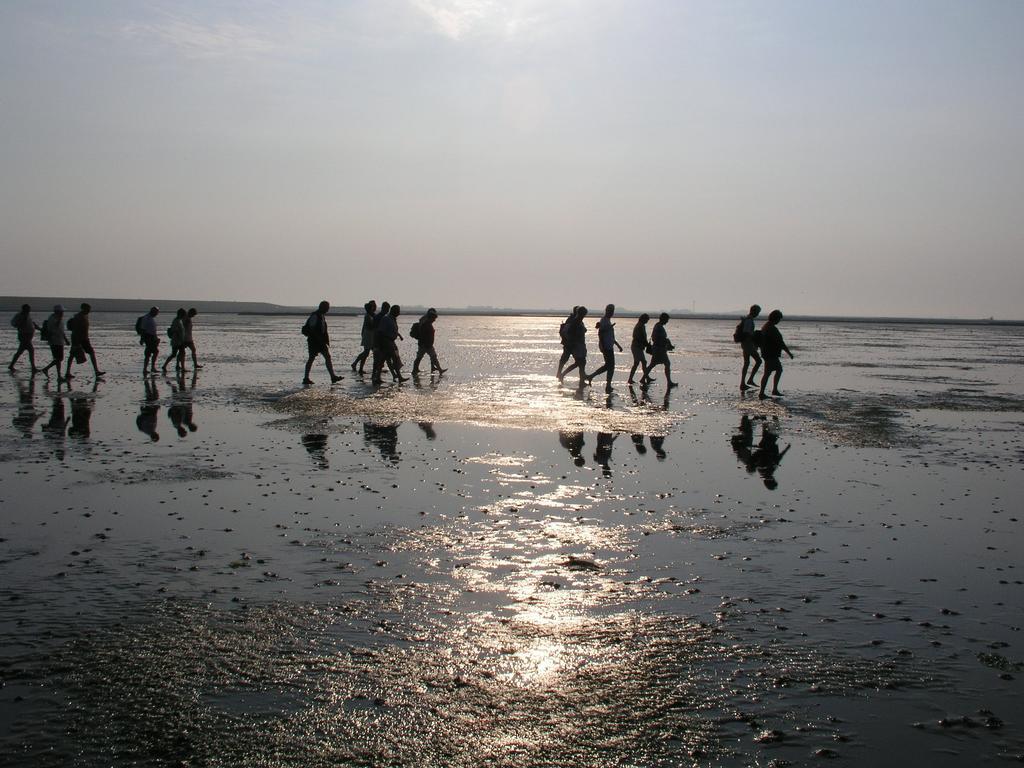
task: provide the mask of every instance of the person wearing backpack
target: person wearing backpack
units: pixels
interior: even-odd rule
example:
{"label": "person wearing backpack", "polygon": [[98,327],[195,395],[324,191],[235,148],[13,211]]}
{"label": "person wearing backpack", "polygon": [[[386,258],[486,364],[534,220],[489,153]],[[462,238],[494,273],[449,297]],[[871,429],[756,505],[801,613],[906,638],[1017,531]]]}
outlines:
{"label": "person wearing backpack", "polygon": [[413,376],[419,376],[419,364],[424,356],[428,356],[431,363],[431,373],[443,374],[447,369],[441,367],[434,348],[435,332],[434,323],[438,315],[436,309],[430,307],[425,315],[411,328],[410,335],[417,340],[418,345],[417,354],[414,361],[412,372]]}
{"label": "person wearing backpack", "polygon": [[198,363],[196,347],[193,336],[193,318],[199,313],[195,307],[189,309],[183,321],[183,335],[182,366],[184,369],[184,350],[190,350],[194,370],[204,367]]}
{"label": "person wearing backpack", "polygon": [[559,373],[558,378],[561,383],[567,374],[578,367],[580,379],[579,384],[581,389],[586,383],[586,376],[585,367],[587,352],[585,335],[587,331],[584,322],[588,312],[586,306],[578,306],[573,320],[568,323],[566,331],[566,348],[573,359],[573,363]]}
{"label": "person wearing backpack", "polygon": [[574,305],[569,316],[560,324],[559,331],[560,342],[564,348],[559,360],[556,376],[561,381],[563,377],[563,370],[572,353],[568,341],[569,329],[577,314],[579,307]]}
{"label": "person wearing backpack", "polygon": [[764,359],[764,368],[760,385],[759,399],[766,399],[765,389],[770,376],[774,375],[773,385],[771,395],[776,396],[783,396],[778,387],[783,370],[781,359],[781,355],[784,350],[791,360],[793,355],[787,346],[777,326],[783,318],[781,310],[775,309],[769,315],[768,320],[761,329],[761,349]]}
{"label": "person wearing backpack", "polygon": [[[762,363],[755,338],[755,325],[754,320],[760,315],[761,307],[755,304],[750,307],[748,315],[740,319],[734,333],[734,340],[741,345],[743,364],[741,373],[740,390],[745,391],[756,385],[755,376]],[[751,357],[754,361],[754,366],[749,372],[749,379],[747,375]]]}
{"label": "person wearing backpack", "polygon": [[103,376],[104,372],[99,370],[95,353],[89,338],[89,317],[91,313],[91,305],[83,302],[80,307],[80,311],[67,321],[67,329],[71,332],[70,347],[64,379],[72,379],[71,368],[73,361],[81,364],[85,362],[87,356],[91,361],[94,371],[94,375],[97,379]]}
{"label": "person wearing backpack", "polygon": [[162,366],[162,373],[166,375],[168,365],[173,358],[176,361],[175,366],[176,370],[184,371],[185,365],[184,323],[187,316],[187,311],[183,308],[179,308],[174,319],[169,327],[167,332],[171,345],[171,351]]}
{"label": "person wearing backpack", "polygon": [[64,307],[59,304],[54,306],[53,312],[44,323],[41,332],[41,338],[47,341],[50,347],[53,360],[41,370],[49,378],[48,372],[49,368],[55,368],[58,376],[58,381],[64,381],[60,375],[60,366],[64,357],[64,348],[67,343],[67,338],[64,332]]}
{"label": "person wearing backpack", "polygon": [[9,365],[9,370],[13,371],[18,360],[24,352],[28,353],[30,368],[33,374],[38,371],[35,362],[33,340],[35,332],[39,328],[31,318],[31,306],[25,303],[21,309],[11,320],[11,324],[17,331],[19,346]]}
{"label": "person wearing backpack", "polygon": [[156,362],[158,358],[160,341],[155,318],[161,312],[157,306],[152,306],[146,314],[138,318],[136,322],[136,329],[140,337],[140,344],[144,346],[143,376],[149,372],[156,373]]}
{"label": "person wearing backpack", "polygon": [[329,336],[326,315],[331,307],[326,300],[320,302],[317,309],[310,314],[302,328],[302,333],[307,337],[308,355],[303,382],[303,386],[309,386],[313,384],[310,374],[313,363],[318,355],[322,354],[333,385],[344,378],[335,373],[329,349]]}

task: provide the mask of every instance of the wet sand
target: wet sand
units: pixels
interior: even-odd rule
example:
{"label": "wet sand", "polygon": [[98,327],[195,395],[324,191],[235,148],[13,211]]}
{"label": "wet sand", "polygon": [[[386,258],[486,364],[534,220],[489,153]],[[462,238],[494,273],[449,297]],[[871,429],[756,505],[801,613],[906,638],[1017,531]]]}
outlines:
{"label": "wet sand", "polygon": [[437,344],[448,375],[375,392],[349,373],[357,321],[334,319],[331,332],[344,383],[300,389],[302,344],[294,319],[204,318],[196,333],[205,369],[145,385],[136,370],[130,317],[113,315],[96,320],[95,342],[109,376],[95,388],[86,368],[68,390],[19,373],[0,381],[0,725],[0,763],[14,765],[805,765],[833,757],[858,765],[995,765],[1024,758],[1024,574],[1020,500],[1024,463],[1021,329],[795,325],[782,328],[798,359],[787,365],[781,402],[739,397],[732,328],[709,322],[672,322],[674,377],[683,384],[666,397],[663,375],[647,392],[625,386],[622,356],[613,396],[556,383],[557,319],[440,319]]}

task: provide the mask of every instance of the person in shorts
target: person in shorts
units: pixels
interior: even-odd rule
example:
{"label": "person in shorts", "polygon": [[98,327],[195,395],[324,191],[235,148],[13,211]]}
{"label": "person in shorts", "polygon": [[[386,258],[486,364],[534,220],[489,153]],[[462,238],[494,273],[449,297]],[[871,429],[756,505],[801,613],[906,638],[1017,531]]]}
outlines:
{"label": "person in shorts", "polygon": [[579,387],[583,387],[587,380],[585,368],[587,354],[585,334],[586,330],[584,321],[588,313],[586,306],[578,306],[575,315],[568,320],[565,332],[565,347],[573,359],[573,363],[558,374],[559,382],[563,381],[565,376],[574,369],[579,369]]}
{"label": "person in shorts", "polygon": [[60,367],[64,357],[64,349],[68,342],[67,338],[64,332],[64,307],[58,304],[54,306],[53,312],[44,323],[42,334],[47,340],[51,350],[52,361],[41,370],[49,378],[49,368],[55,368],[58,376],[58,381],[64,381],[60,374]]}
{"label": "person in shorts", "polygon": [[657,365],[664,365],[666,375],[667,387],[672,388],[679,385],[671,380],[671,367],[668,352],[674,349],[674,346],[667,336],[666,326],[670,318],[669,314],[662,312],[651,336],[652,353],[648,373]]}
{"label": "person in shorts", "polygon": [[159,308],[154,306],[138,320],[137,325],[140,335],[140,342],[144,347],[144,354],[143,373],[145,376],[148,372],[156,373],[156,363],[159,353],[159,337],[155,318],[159,313]]}
{"label": "person in shorts", "polygon": [[[755,304],[751,306],[747,316],[742,319],[740,326],[740,342],[743,358],[743,363],[741,374],[740,390],[745,391],[751,387],[756,386],[755,376],[763,362],[758,352],[758,348],[755,338],[755,320],[761,312],[761,307]],[[754,365],[749,371],[749,379],[747,375],[751,359],[755,360]]]}
{"label": "person in shorts", "polygon": [[768,320],[761,329],[761,349],[764,361],[764,368],[760,385],[759,399],[766,399],[765,391],[769,377],[774,376],[771,395],[776,396],[783,396],[778,387],[783,371],[781,360],[781,355],[783,351],[793,360],[793,355],[787,346],[777,326],[783,318],[783,313],[777,309],[769,314]]}
{"label": "person in shorts", "polygon": [[310,314],[302,330],[307,339],[308,355],[303,382],[303,386],[309,386],[313,383],[310,377],[311,368],[317,356],[322,355],[333,384],[344,378],[335,373],[329,348],[329,335],[326,316],[330,308],[328,301],[321,301],[316,310]]}
{"label": "person in shorts", "polygon": [[99,371],[95,352],[89,337],[89,319],[91,311],[91,305],[83,302],[80,307],[80,311],[67,321],[67,329],[71,332],[70,343],[70,350],[68,356],[64,379],[72,379],[71,368],[73,362],[84,363],[86,356],[90,359],[94,372],[95,379],[104,375],[104,371]]}

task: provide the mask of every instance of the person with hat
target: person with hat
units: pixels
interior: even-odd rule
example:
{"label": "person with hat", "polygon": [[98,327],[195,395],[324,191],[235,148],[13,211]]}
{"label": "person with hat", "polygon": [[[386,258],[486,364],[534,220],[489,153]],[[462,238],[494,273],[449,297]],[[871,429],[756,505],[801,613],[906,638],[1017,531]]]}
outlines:
{"label": "person with hat", "polygon": [[431,373],[443,374],[447,369],[441,367],[434,348],[435,332],[434,323],[438,316],[437,310],[430,307],[415,325],[416,333],[414,337],[417,339],[418,347],[412,370],[414,377],[419,375],[419,365],[424,356],[429,356],[431,364]]}
{"label": "person with hat", "polygon": [[9,365],[9,370],[13,371],[18,360],[24,352],[28,353],[30,368],[33,374],[38,370],[35,363],[33,340],[35,332],[38,328],[31,317],[31,306],[25,303],[11,321],[11,325],[17,330],[19,346]]}
{"label": "person with hat", "polygon": [[58,304],[53,307],[53,312],[46,320],[41,330],[41,337],[48,342],[53,359],[41,371],[49,378],[48,369],[56,368],[59,382],[63,380],[60,375],[60,366],[64,356],[64,348],[67,343],[67,338],[64,332],[64,325],[63,321],[64,309],[62,305]]}
{"label": "person with hat", "polygon": [[99,371],[95,352],[89,338],[89,318],[91,311],[91,305],[83,302],[80,307],[80,312],[75,314],[66,324],[71,333],[71,348],[69,352],[64,379],[72,379],[71,368],[73,362],[84,363],[87,355],[91,361],[94,371],[94,375],[97,379],[104,375],[104,371]]}

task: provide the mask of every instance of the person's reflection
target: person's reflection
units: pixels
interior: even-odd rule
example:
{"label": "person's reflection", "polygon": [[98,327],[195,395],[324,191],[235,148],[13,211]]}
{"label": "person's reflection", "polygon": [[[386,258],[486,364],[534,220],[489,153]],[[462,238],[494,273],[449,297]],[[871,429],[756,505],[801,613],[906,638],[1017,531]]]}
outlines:
{"label": "person's reflection", "polygon": [[582,451],[585,443],[583,432],[579,432],[559,431],[559,441],[563,448],[567,450],[576,466],[584,466],[585,460],[582,455]]}
{"label": "person's reflection", "polygon": [[749,474],[756,472],[760,475],[766,488],[773,490],[779,486],[774,476],[777,468],[785,454],[789,451],[791,445],[780,451],[778,444],[778,435],[769,425],[766,420],[762,421],[761,439],[755,449],[754,444],[754,430],[753,421],[747,414],[743,414],[738,430],[731,438],[732,448]]}
{"label": "person's reflection", "polygon": [[35,408],[35,392],[36,380],[33,376],[30,380],[17,379],[19,391],[19,406],[12,419],[12,426],[26,438],[30,438],[36,421],[42,417],[42,413]]}
{"label": "person's reflection", "polygon": [[616,433],[611,433],[599,432],[597,435],[597,442],[594,455],[594,461],[602,467],[602,474],[606,477],[611,477],[610,461],[613,445],[618,436]]}
{"label": "person's reflection", "polygon": [[631,439],[638,454],[641,455],[646,455],[647,449],[644,443],[644,435],[640,434],[632,434]]}
{"label": "person's reflection", "polygon": [[377,447],[380,451],[382,457],[394,463],[398,463],[400,456],[398,449],[398,424],[375,424],[371,422],[364,422],[364,440],[370,445]]}
{"label": "person's reflection", "polygon": [[781,452],[778,445],[778,435],[770,429],[766,421],[762,428],[762,436],[757,448],[754,453],[758,471],[766,488],[773,491],[779,486],[774,474],[784,455],[792,448],[789,443]]}
{"label": "person's reflection", "polygon": [[64,442],[67,428],[70,418],[66,416],[65,400],[58,387],[57,391],[51,394],[51,409],[49,421],[42,426],[43,434],[54,443],[54,452],[59,461],[64,459]]}
{"label": "person's reflection", "polygon": [[[663,447],[665,439],[665,435],[650,435],[649,439],[652,449],[655,453],[657,460],[662,461],[667,457],[667,453]],[[666,393],[666,402],[668,397]]]}
{"label": "person's reflection", "polygon": [[427,440],[435,440],[437,436],[432,422],[418,422],[418,426],[419,426],[426,436]]}
{"label": "person's reflection", "polygon": [[325,434],[305,434],[301,436],[301,442],[303,446],[307,451],[314,464],[318,469],[325,470],[329,468],[329,464],[326,452],[329,437]]}
{"label": "person's reflection", "polygon": [[145,390],[145,399],[140,406],[140,411],[136,421],[137,429],[147,435],[154,442],[158,441],[160,437],[157,431],[157,425],[160,408],[159,403],[159,392],[155,380],[148,378],[144,380]]}
{"label": "person's reflection", "polygon": [[[76,392],[71,398],[71,425],[67,432],[69,436],[81,439],[89,439],[91,432],[91,421],[94,399],[80,392]],[[99,380],[97,379],[93,388],[94,393],[98,388]]]}
{"label": "person's reflection", "polygon": [[188,433],[197,431],[198,427],[194,422],[193,409],[193,393],[196,383],[196,375],[194,371],[191,380],[191,386],[186,387],[185,371],[179,371],[177,377],[177,383],[172,386],[172,403],[168,408],[167,415],[180,438],[186,437]]}
{"label": "person's reflection", "polygon": [[731,445],[737,457],[744,465],[748,473],[753,473],[756,469],[756,463],[753,458],[753,425],[752,421],[748,415],[744,413],[741,417],[740,425],[737,432],[730,437]]}

